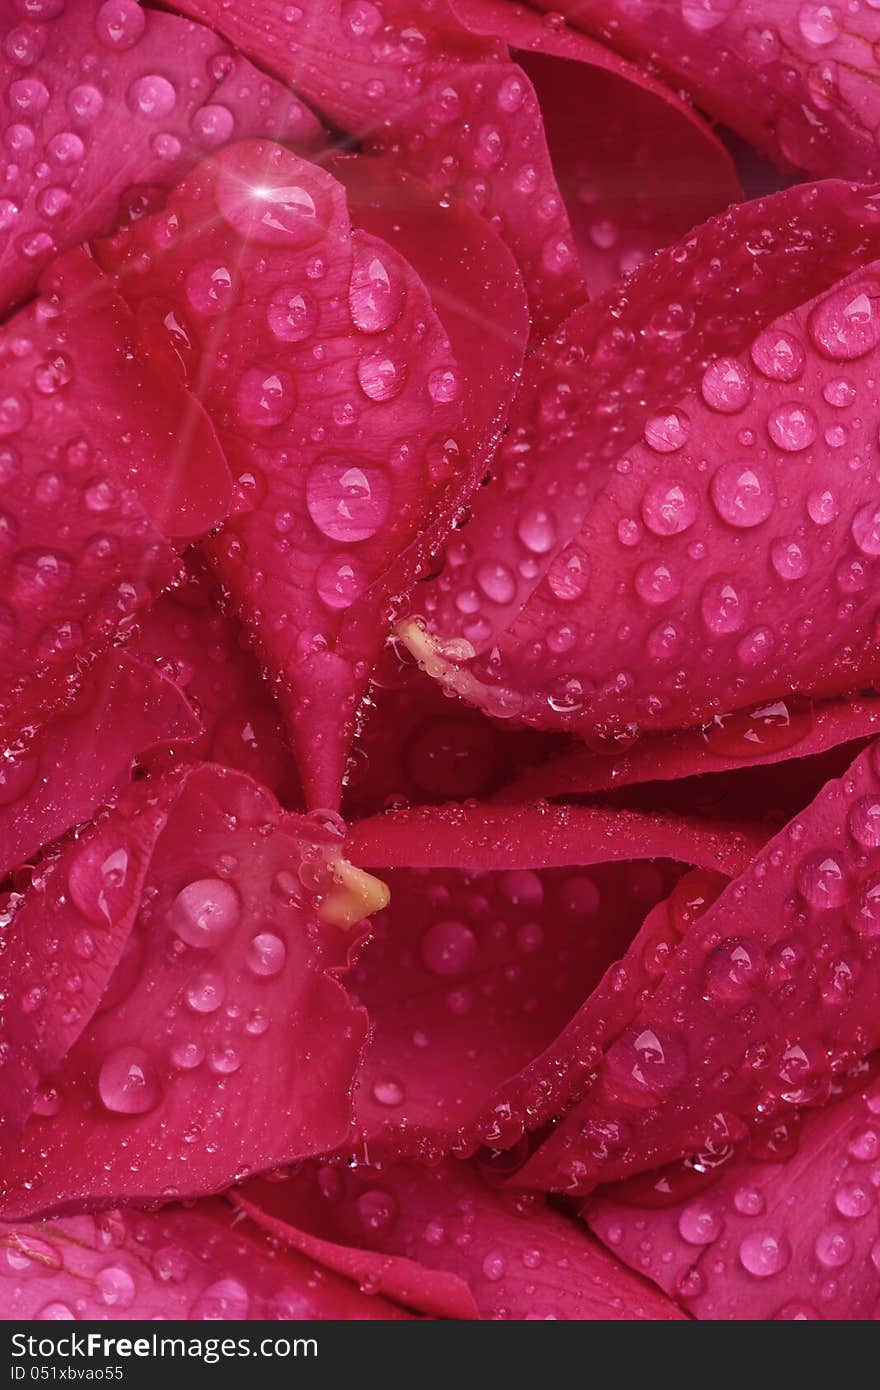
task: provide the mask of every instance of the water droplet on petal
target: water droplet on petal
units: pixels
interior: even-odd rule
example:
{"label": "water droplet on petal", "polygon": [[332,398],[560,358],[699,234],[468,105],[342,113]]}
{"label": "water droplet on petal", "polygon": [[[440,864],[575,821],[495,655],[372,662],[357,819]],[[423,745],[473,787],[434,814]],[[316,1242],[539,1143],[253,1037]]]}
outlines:
{"label": "water droplet on petal", "polygon": [[108,1111],[121,1114],[144,1114],[154,1109],[161,1099],[161,1089],[155,1068],[147,1052],[142,1048],[134,1046],[122,1046],[109,1053],[101,1066],[98,1079],[98,1090],[102,1103]]}

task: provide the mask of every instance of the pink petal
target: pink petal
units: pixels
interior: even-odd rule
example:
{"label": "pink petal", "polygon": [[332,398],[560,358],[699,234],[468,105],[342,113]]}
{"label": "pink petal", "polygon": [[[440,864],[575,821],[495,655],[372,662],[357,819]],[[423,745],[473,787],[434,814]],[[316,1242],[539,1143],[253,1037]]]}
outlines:
{"label": "pink petal", "polygon": [[227,511],[231,489],[227,467],[208,419],[188,394],[159,380],[133,348],[134,322],[124,304],[84,252],[74,250],[43,276],[41,298],[10,320],[0,335],[3,387],[0,393],[0,470],[4,483],[0,524],[0,640],[3,644],[5,684],[0,706],[0,727],[7,740],[69,697],[89,658],[129,629],[136,612],[176,578],[179,569],[167,536],[185,538],[216,523]]}
{"label": "pink petal", "polygon": [[866,1320],[876,1318],[880,1293],[880,1255],[876,1219],[876,1161],[880,1151],[880,1098],[874,1068],[857,1090],[818,1112],[806,1112],[801,1120],[756,1134],[747,1151],[733,1158],[691,1192],[676,1192],[674,1175],[661,1174],[653,1185],[611,1187],[586,1203],[583,1214],[590,1227],[618,1258],[659,1284],[699,1319]]}
{"label": "pink petal", "polygon": [[[272,144],[242,144],[207,161],[172,194],[167,215],[142,221],[101,249],[102,257],[117,268],[151,350],[168,352],[169,338],[153,308],[157,294],[184,330],[195,356],[191,370],[240,481],[241,510],[206,548],[224,584],[230,589],[283,702],[310,805],[335,805],[352,729],[353,707],[383,640],[387,606],[422,558],[410,552],[433,510],[460,504],[460,474],[475,484],[498,434],[500,411],[512,388],[510,373],[494,372],[498,394],[487,395],[471,438],[462,428],[464,402],[474,391],[416,273],[390,246],[350,226],[344,190],[329,174]],[[493,255],[492,239],[467,240],[471,220],[434,208],[435,228],[427,259],[444,223],[448,235],[466,234],[455,255]],[[518,360],[524,323],[510,322],[508,340],[486,331],[486,356],[503,364]],[[522,304],[515,289],[505,296],[512,315]],[[475,358],[473,329],[465,340],[471,360]],[[140,256],[148,247],[151,260],[146,274]]]}
{"label": "pink petal", "polygon": [[[187,582],[164,595],[142,619],[129,650],[141,660],[154,666],[178,686],[197,711],[203,729],[199,737],[174,751],[174,761],[210,760],[245,773],[269,788],[288,807],[298,806],[301,800],[295,767],[281,728],[280,715],[258,665],[234,616],[225,609],[220,585],[202,558],[192,551],[187,557]],[[151,766],[169,761],[164,753],[149,761]]]}
{"label": "pink petal", "polygon": [[189,1209],[167,1207],[159,1213],[108,1211],[94,1217],[83,1215],[0,1227],[0,1315],[6,1320],[153,1320],[159,1338],[165,1321],[342,1319],[347,1320],[392,1319],[407,1316],[382,1298],[366,1296],[292,1251],[282,1251],[224,1202],[207,1200]]}
{"label": "pink petal", "polygon": [[355,953],[347,978],[348,990],[370,1015],[372,1033],[360,1072],[356,1103],[357,1120],[370,1153],[378,1144],[394,1153],[429,1155],[455,1148],[469,1153],[480,1143],[506,1149],[562,1110],[597,1056],[612,1006],[599,986],[605,971],[628,950],[646,913],[680,878],[682,863],[702,862],[728,871],[748,860],[747,837],[691,823],[588,810],[446,808],[393,813],[353,827],[351,852],[391,887],[391,907],[377,915],[371,935]]}
{"label": "pink petal", "polygon": [[830,183],[794,189],[732,209],[635,272],[618,299],[611,294],[573,315],[550,350],[534,357],[491,483],[475,499],[471,521],[456,538],[444,572],[413,599],[429,626],[410,619],[400,630],[430,673],[491,714],[579,733],[601,748],[646,729],[684,727],[794,690],[825,697],[869,683],[877,658],[873,590],[876,490],[869,461],[877,447],[867,409],[872,381],[875,270],[850,271],[880,252],[873,195]]}
{"label": "pink petal", "polygon": [[880,698],[865,694],[856,698],[815,703],[795,697],[772,699],[729,715],[717,715],[699,729],[643,737],[618,756],[601,756],[587,746],[575,745],[547,763],[526,769],[504,789],[499,799],[521,800],[565,798],[644,783],[673,781],[745,768],[767,766],[809,758],[874,735],[880,723]]}
{"label": "pink petal", "polygon": [[556,184],[537,99],[521,68],[505,60],[504,44],[469,33],[446,0],[429,10],[409,0],[387,0],[383,7],[349,6],[339,0],[303,0],[295,24],[288,21],[285,0],[240,0],[231,8],[216,0],[178,0],[175,7],[210,24],[261,65],[287,81],[330,120],[358,137],[366,151],[387,153],[403,168],[425,180],[438,194],[451,195],[499,227],[526,281],[538,338],[583,300],[585,292],[564,204]]}
{"label": "pink petal", "polygon": [[282,85],[260,73],[209,30],[174,16],[143,9],[133,0],[80,0],[28,18],[27,8],[4,0],[0,78],[5,93],[4,142],[7,153],[0,221],[5,240],[0,253],[0,311],[30,292],[40,270],[52,256],[155,206],[188,167],[220,143],[244,136],[270,135],[309,148],[322,136],[320,124]]}
{"label": "pink petal", "polygon": [[[653,992],[646,996],[631,1026],[606,1055],[592,1088],[530,1161],[525,1177],[539,1185],[586,1191],[600,1181],[653,1167],[702,1148],[719,1128],[736,1136],[758,1118],[786,1118],[794,1108],[825,1101],[834,1076],[878,1045],[876,882],[880,865],[874,821],[880,805],[876,744],[859,755],[843,779],[830,782],[808,808],[760,851],[749,868],[691,925]],[[590,1139],[612,1120],[619,1140],[614,1153],[597,1155]]]}
{"label": "pink petal", "polygon": [[871,47],[880,41],[880,17],[870,5],[853,10],[841,5],[789,0],[763,0],[759,7],[728,0],[683,0],[679,5],[653,0],[534,0],[535,7],[568,16],[572,23],[657,70],[676,87],[685,87],[699,106],[785,166],[794,166],[815,176],[838,176],[868,181],[880,177],[880,160],[875,135],[880,113]]}
{"label": "pink petal", "polygon": [[91,818],[98,808],[112,801],[119,790],[128,783],[135,758],[172,745],[189,749],[201,730],[197,715],[178,688],[158,671],[152,671],[128,656],[111,652],[94,666],[76,701],[42,726],[18,754],[6,757],[0,767],[0,873],[6,874],[70,828]]}
{"label": "pink petal", "polygon": [[563,738],[526,729],[510,730],[459,699],[452,699],[411,661],[403,663],[394,647],[389,647],[379,660],[354,745],[345,794],[346,815],[352,819],[406,803],[429,804],[486,797],[523,767],[566,746]]}
{"label": "pink petal", "polygon": [[305,1166],[287,1183],[254,1182],[233,1198],[270,1234],[335,1271],[432,1316],[491,1319],[671,1320],[681,1316],[675,1306],[630,1274],[569,1222],[532,1195],[499,1193],[463,1164],[449,1162],[427,1170],[399,1165],[384,1169]]}
{"label": "pink petal", "polygon": [[542,15],[507,0],[452,0],[457,16],[471,31],[506,39],[537,93],[554,171],[568,212],[587,285],[593,294],[599,293],[651,254],[743,196],[730,154],[699,115],[678,96],[635,65],[575,30],[548,24]]}
{"label": "pink petal", "polygon": [[[342,847],[335,831],[306,818],[283,815],[269,793],[241,774],[204,764],[159,784],[140,783],[130,799],[42,871],[14,914],[3,969],[8,978],[16,1068],[26,1082],[42,1078],[44,1090],[5,1171],[3,1214],[20,1217],[67,1206],[197,1195],[220,1190],[240,1174],[331,1148],[348,1135],[351,1082],[365,1034],[365,1018],[325,970],[342,964],[346,943],[336,921],[343,888],[333,889]],[[20,1120],[30,1107],[21,1083],[4,1071],[6,1113]],[[379,884],[355,875],[355,889]]]}

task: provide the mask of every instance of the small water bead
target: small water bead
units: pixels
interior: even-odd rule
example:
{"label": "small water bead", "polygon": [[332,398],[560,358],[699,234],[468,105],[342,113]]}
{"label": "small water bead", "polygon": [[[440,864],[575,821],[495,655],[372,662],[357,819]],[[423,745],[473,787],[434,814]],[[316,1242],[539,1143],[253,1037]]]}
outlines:
{"label": "small water bead", "polygon": [[200,314],[211,316],[217,315],[231,308],[235,302],[236,292],[232,273],[227,266],[216,262],[202,262],[191,270],[186,277],[185,290],[188,303],[194,311]]}
{"label": "small water bead", "polygon": [[64,188],[52,186],[42,189],[37,197],[36,204],[38,212],[47,219],[54,220],[62,216],[69,210],[72,199],[70,192]]}
{"label": "small water bead", "polygon": [[758,1278],[768,1278],[780,1273],[790,1261],[791,1253],[789,1242],[785,1236],[769,1230],[763,1230],[748,1234],[740,1244],[738,1253],[741,1264],[747,1272]]}
{"label": "small water bead", "polygon": [[247,1319],[250,1308],[250,1297],[247,1290],[239,1281],[232,1278],[224,1278],[208,1286],[194,1302],[190,1310],[190,1319],[223,1321]]}
{"label": "small water bead", "polygon": [[429,397],[437,404],[448,404],[457,399],[460,389],[459,379],[456,371],[451,365],[431,370],[427,382],[427,389]]}
{"label": "small water bead", "polygon": [[67,108],[70,115],[81,121],[94,121],[101,113],[104,107],[104,96],[98,88],[90,84],[81,84],[72,88],[67,97]]}
{"label": "small water bead", "polygon": [[842,35],[835,7],[826,3],[817,3],[813,0],[800,6],[797,18],[798,28],[802,36],[809,44],[819,47],[831,44]]}
{"label": "small water bead", "polygon": [[379,1188],[372,1188],[360,1193],[355,1202],[355,1206],[359,1220],[365,1229],[372,1231],[388,1231],[394,1225],[398,1212],[398,1204],[394,1195]]}
{"label": "small water bead", "polygon": [[675,481],[658,481],[650,485],[643,496],[641,504],[641,514],[646,527],[654,534],[660,536],[672,536],[687,530],[694,522],[698,514],[699,505],[697,492],[686,483]]}
{"label": "small water bead", "polygon": [[807,495],[807,513],[811,520],[817,525],[823,526],[831,524],[836,518],[839,512],[839,504],[835,495],[828,489],[814,489]]}
{"label": "small water bead", "polygon": [[123,51],[132,47],[142,37],[146,24],[146,16],[139,3],[134,0],[107,0],[99,8],[95,21],[95,32],[100,42],[109,49],[116,51]]}
{"label": "small water bead", "polygon": [[210,1070],[217,1076],[230,1076],[240,1069],[242,1061],[240,1052],[232,1044],[211,1049],[208,1059]]}
{"label": "small water bead", "polygon": [[222,1005],[226,996],[226,986],[221,976],[213,972],[205,972],[190,982],[185,991],[186,1003],[193,1012],[200,1014],[208,1014],[216,1012]]}
{"label": "small water bead", "polygon": [[707,405],[721,413],[735,413],[743,409],[751,398],[752,390],[750,378],[744,366],[733,358],[719,358],[708,367],[704,373],[701,384],[701,393]]}
{"label": "small water bead", "polygon": [[809,407],[795,402],[786,402],[777,407],[768,417],[767,427],[770,437],[779,448],[787,452],[797,452],[809,447],[816,439],[818,426],[815,414]]}
{"label": "small water bead", "polygon": [[173,162],[180,157],[182,149],[181,141],[174,135],[170,133],[160,133],[153,136],[151,140],[151,149],[156,157],[167,162]]}
{"label": "small water bead", "polygon": [[573,548],[562,552],[554,558],[547,573],[547,583],[555,598],[562,602],[573,602],[582,597],[588,588],[590,571],[588,557],[580,549]]}
{"label": "small water bead", "polygon": [[854,1159],[861,1162],[873,1162],[880,1158],[880,1132],[876,1129],[869,1125],[863,1125],[854,1130],[849,1139],[847,1149],[848,1154]]}
{"label": "small water bead", "polygon": [[296,402],[296,393],[293,380],[287,372],[267,366],[248,368],[243,374],[236,392],[236,406],[239,418],[245,426],[259,430],[273,428],[287,420]]}
{"label": "small water bead", "polygon": [[383,402],[395,398],[403,388],[406,378],[406,369],[403,363],[395,360],[381,349],[358,360],[357,375],[360,387],[366,397],[374,402]]}
{"label": "small water bead", "polygon": [[239,924],[241,909],[238,893],[232,885],[220,879],[203,879],[192,882],[179,892],[171,906],[170,919],[173,930],[186,944],[206,950],[216,946]]}
{"label": "small water bead", "polygon": [[47,108],[49,101],[49,92],[44,83],[35,78],[21,78],[10,84],[8,91],[8,101],[13,110],[25,115],[39,115]]}
{"label": "small water bead", "polygon": [[61,595],[70,583],[74,566],[68,557],[58,552],[31,550],[22,550],[16,555],[12,565],[16,588],[19,593],[27,596],[35,603]]}
{"label": "small water bead", "polygon": [[693,1202],[683,1208],[678,1219],[678,1230],[683,1239],[689,1244],[696,1246],[703,1246],[713,1243],[721,1234],[723,1227],[722,1221],[718,1214],[698,1202]]}
{"label": "small water bead", "polygon": [[371,538],[386,519],[390,506],[390,485],[388,477],[381,469],[369,465],[359,466],[346,459],[331,457],[311,466],[306,481],[306,497],[308,512],[315,525],[323,534],[336,541],[351,543]]}
{"label": "small water bead", "polygon": [[606,1067],[611,1078],[617,1082],[623,1082],[628,1088],[634,1086],[640,1094],[640,1104],[648,1103],[672,1090],[684,1077],[687,1067],[687,1055],[684,1047],[677,1037],[661,1029],[633,1025],[611,1047],[606,1055]]}
{"label": "small water bead", "polygon": [[646,603],[652,606],[661,605],[672,600],[680,591],[681,586],[679,578],[665,563],[649,561],[639,567],[634,576],[634,586],[640,598]]}
{"label": "small water bead", "polygon": [[499,562],[485,561],[477,569],[475,575],[476,581],[483,594],[492,602],[500,604],[510,603],[516,595],[516,582],[512,571],[505,565]]}
{"label": "small water bead", "polygon": [[805,350],[800,342],[788,332],[771,329],[761,334],[753,343],[751,349],[751,358],[756,368],[766,377],[775,381],[790,382],[799,378],[803,371],[806,360]]}
{"label": "small water bead", "polygon": [[285,943],[281,937],[271,932],[261,932],[254,936],[247,949],[246,964],[253,974],[262,977],[273,977],[280,973],[286,963],[287,949]]}
{"label": "small water bead", "polygon": [[843,1183],[834,1193],[834,1205],[838,1213],[842,1216],[849,1219],[858,1219],[868,1214],[873,1208],[875,1204],[875,1195],[870,1186],[857,1181]]}
{"label": "small water bead", "polygon": [[161,1099],[162,1092],[154,1064],[145,1049],[134,1046],[122,1046],[109,1053],[101,1066],[98,1078],[98,1090],[101,1101],[107,1110],[119,1114],[144,1114],[154,1109]]}
{"label": "small water bead", "polygon": [[814,1248],[817,1260],[826,1269],[841,1268],[851,1260],[854,1248],[851,1236],[841,1226],[831,1225],[821,1231],[816,1239]]}
{"label": "small water bead", "polygon": [[773,480],[768,470],[760,465],[747,462],[730,462],[718,468],[712,478],[710,491],[713,504],[721,519],[734,527],[746,529],[763,523],[771,514],[775,506],[776,496]]}
{"label": "small water bead", "polygon": [[191,1040],[182,1040],[173,1044],[170,1050],[170,1058],[172,1063],[177,1069],[187,1071],[192,1070],[200,1066],[204,1060],[205,1050],[201,1044]]}
{"label": "small water bead", "polygon": [[808,855],[801,861],[798,871],[798,887],[801,894],[814,908],[825,910],[841,906],[847,899],[847,882],[844,866],[836,851],[819,849]]}
{"label": "small water bead", "polygon": [[855,360],[873,350],[880,342],[880,312],[877,307],[880,296],[880,284],[874,281],[864,281],[859,284],[835,291],[814,307],[809,320],[810,334],[817,348],[832,360]]}
{"label": "small water bead", "polygon": [[681,0],[681,8],[682,18],[689,27],[698,33],[706,33],[715,29],[723,23],[735,8],[739,0]]}
{"label": "small water bead", "polygon": [[851,533],[854,541],[859,550],[864,554],[872,557],[880,555],[880,503],[869,503],[858,510],[853,519],[851,527]]}
{"label": "small water bead", "polygon": [[802,545],[797,540],[780,538],[774,541],[771,547],[771,561],[774,569],[779,577],[785,581],[791,581],[803,578],[809,568],[809,561]]}
{"label": "small water bead", "polygon": [[451,920],[435,923],[421,937],[420,952],[427,969],[435,974],[447,976],[460,974],[467,970],[476,956],[478,947],[477,939],[473,931],[463,923]]}
{"label": "small water bead", "polygon": [[384,332],[398,320],[403,311],[406,294],[400,273],[395,266],[387,264],[371,246],[355,245],[349,293],[349,307],[354,327],[364,334]]}
{"label": "small water bead", "polygon": [[656,452],[665,454],[679,450],[686,444],[690,433],[690,421],[684,413],[676,410],[670,410],[651,418],[645,425],[644,436],[646,443]]}
{"label": "small water bead", "polygon": [[551,550],[556,541],[557,531],[555,520],[549,512],[542,508],[532,508],[521,514],[517,523],[517,535],[519,540],[532,554],[539,555],[545,554]]}
{"label": "small water bead", "polygon": [[220,104],[208,104],[195,111],[191,120],[193,132],[200,143],[209,148],[224,143],[232,138],[235,128],[235,118],[228,108]]}
{"label": "small water bead", "polygon": [[744,626],[749,610],[748,598],[743,590],[737,587],[731,579],[718,577],[709,581],[704,588],[701,597],[701,614],[708,629],[714,634],[725,635],[738,631]]}
{"label": "small water bead", "polygon": [[364,590],[368,580],[368,575],[363,565],[355,559],[339,554],[327,557],[320,565],[316,573],[316,587],[319,598],[331,610],[343,610],[351,606]]}
{"label": "small water bead", "polygon": [[405,1091],[401,1083],[392,1078],[384,1078],[375,1082],[372,1087],[372,1094],[378,1104],[390,1108],[401,1105],[405,1098]]}
{"label": "small water bead", "polygon": [[168,79],[158,74],[148,74],[133,81],[127,90],[127,100],[129,107],[134,114],[149,120],[158,120],[167,117],[174,109],[177,99],[177,94],[173,85]]}
{"label": "small water bead", "polygon": [[7,437],[23,430],[29,422],[31,417],[31,405],[25,396],[17,392],[0,390],[0,438]]}
{"label": "small water bead", "polygon": [[95,1281],[103,1302],[108,1306],[122,1308],[130,1307],[134,1301],[136,1289],[135,1282],[129,1271],[120,1266],[108,1266],[98,1272]]}
{"label": "small water bead", "polygon": [[294,285],[284,285],[274,291],[267,309],[267,321],[270,331],[279,341],[291,343],[304,341],[314,333],[317,324],[318,310],[314,299]]}
{"label": "small water bead", "polygon": [[860,935],[871,938],[880,935],[880,874],[873,874],[862,885],[856,902],[852,910],[852,924]]}
{"label": "small water bead", "polygon": [[736,1210],[740,1215],[754,1217],[762,1214],[765,1208],[765,1199],[758,1188],[747,1186],[741,1186],[734,1194],[733,1203]]}
{"label": "small water bead", "polygon": [[850,833],[858,844],[866,848],[880,847],[880,796],[869,795],[860,798],[852,805],[848,817],[848,826]]}

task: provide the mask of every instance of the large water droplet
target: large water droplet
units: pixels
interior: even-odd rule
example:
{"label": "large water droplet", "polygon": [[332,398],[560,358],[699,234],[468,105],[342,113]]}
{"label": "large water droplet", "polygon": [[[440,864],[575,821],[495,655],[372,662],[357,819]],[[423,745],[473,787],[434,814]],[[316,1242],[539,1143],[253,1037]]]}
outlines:
{"label": "large water droplet", "polygon": [[354,464],[349,459],[329,457],[310,468],[306,484],[306,498],[309,515],[316,526],[324,535],[341,542],[352,543],[371,538],[385,521],[390,505],[390,485],[387,475],[375,466]]}
{"label": "large water droplet", "polygon": [[98,1090],[102,1103],[108,1111],[121,1114],[144,1114],[154,1109],[161,1099],[161,1089],[155,1068],[147,1052],[142,1048],[134,1046],[122,1046],[109,1053],[101,1066],[98,1079]]}
{"label": "large water droplet", "polygon": [[180,938],[191,946],[207,949],[218,945],[238,923],[241,909],[238,894],[233,886],[221,879],[201,879],[191,883],[180,891],[172,904],[170,916],[173,929]]}
{"label": "large water droplet", "polygon": [[809,322],[810,333],[817,348],[833,360],[850,360],[859,358],[875,348],[880,340],[880,313],[877,308],[880,297],[880,285],[873,281],[865,281],[858,284],[835,291],[819,303],[812,311]]}
{"label": "large water droplet", "polygon": [[773,480],[768,470],[761,465],[748,462],[729,462],[717,469],[711,481],[711,495],[714,506],[722,520],[735,527],[744,529],[756,526],[767,520],[773,510],[776,498]]}
{"label": "large water droplet", "polygon": [[421,940],[421,955],[426,966],[433,973],[441,975],[457,975],[468,969],[477,952],[477,940],[472,930],[463,923],[449,920],[436,923],[425,932]]}

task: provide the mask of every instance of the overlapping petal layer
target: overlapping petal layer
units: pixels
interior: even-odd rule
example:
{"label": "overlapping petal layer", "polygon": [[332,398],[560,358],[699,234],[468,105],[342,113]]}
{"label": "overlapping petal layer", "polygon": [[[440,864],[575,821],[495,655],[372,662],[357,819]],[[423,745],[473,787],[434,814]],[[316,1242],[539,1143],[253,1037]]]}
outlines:
{"label": "overlapping petal layer", "polygon": [[628,1029],[609,1050],[589,1091],[529,1162],[525,1176],[537,1184],[583,1191],[616,1176],[647,1169],[719,1143],[719,1135],[740,1140],[749,1124],[827,1100],[834,1077],[877,1047],[878,835],[876,825],[880,804],[876,744],[861,753],[841,780],[829,781],[810,806],[762,849],[750,865],[687,930],[655,988],[642,1002]]}
{"label": "overlapping petal layer", "polygon": [[569,1222],[533,1195],[502,1193],[494,1190],[464,1164],[452,1162],[428,1169],[395,1166],[351,1172],[343,1167],[305,1165],[288,1183],[252,1183],[234,1197],[259,1225],[307,1257],[428,1315],[500,1319],[673,1320],[681,1316],[674,1305],[631,1275]]}
{"label": "overlapping petal layer", "polygon": [[[460,505],[461,474],[475,482],[499,431],[498,412],[521,354],[515,289],[504,298],[512,313],[506,336],[473,327],[465,342],[475,361],[475,334],[488,354],[505,366],[465,435],[461,402],[475,394],[419,277],[388,244],[351,227],[344,189],[332,176],[275,145],[257,142],[235,146],[203,163],[171,196],[168,213],[141,222],[99,249],[138,315],[143,343],[171,369],[180,360],[215,421],[241,489],[241,508],[206,550],[231,593],[284,704],[309,804],[333,806],[338,798],[355,705],[381,641],[385,608],[418,559],[402,562],[431,508]],[[480,229],[478,245],[467,239],[455,249],[486,260],[487,238]],[[437,214],[434,231],[460,232],[465,219]]]}
{"label": "overlapping petal layer", "polygon": [[629,1021],[632,1003],[624,1005],[623,1023],[613,1017],[603,977],[621,973],[615,960],[645,955],[641,942],[629,949],[645,915],[676,883],[687,864],[698,863],[724,875],[746,863],[757,842],[750,835],[677,820],[547,806],[540,808],[449,807],[381,816],[353,827],[351,854],[390,885],[392,905],[377,915],[371,935],[357,951],[346,979],[351,995],[364,1006],[374,1026],[359,1075],[355,1116],[370,1151],[428,1155],[455,1148],[468,1153],[480,1143],[508,1149],[528,1131],[559,1115],[573,1094],[580,1093],[606,1039]]}
{"label": "overlapping petal layer", "polygon": [[164,384],[134,347],[135,322],[122,300],[84,252],[74,250],[47,270],[41,282],[42,297],[10,319],[0,335],[0,475],[4,481],[0,525],[0,624],[5,680],[0,700],[0,728],[7,742],[30,737],[37,719],[73,697],[90,658],[129,630],[136,614],[179,576],[174,550],[224,517],[232,494],[229,473],[212,428],[200,406],[182,388]]}
{"label": "overlapping petal layer", "polygon": [[[20,901],[12,903],[2,968],[13,994],[5,1026],[15,1054],[3,1077],[6,1162],[1,1210],[9,1217],[135,1199],[186,1197],[222,1190],[238,1175],[332,1148],[348,1135],[352,1081],[367,1021],[327,972],[345,959],[340,920],[356,920],[382,901],[380,884],[341,868],[341,842],[333,829],[280,812],[271,794],[241,774],[205,764],[157,783],[138,783],[121,805],[47,864]],[[17,1152],[13,1137],[25,1125]]]}
{"label": "overlapping petal layer", "polygon": [[30,293],[42,268],[57,253],[155,207],[187,168],[219,145],[244,136],[269,136],[312,149],[322,137],[321,125],[302,103],[201,25],[142,7],[134,0],[72,0],[69,4],[4,2],[0,6],[0,87],[4,100],[0,189],[0,313]]}
{"label": "overlapping petal layer", "polygon": [[877,1238],[877,1160],[880,1155],[880,1099],[874,1067],[847,1083],[850,1094],[832,1100],[824,1110],[757,1132],[746,1153],[723,1164],[715,1181],[711,1177],[687,1191],[677,1173],[658,1175],[656,1182],[613,1187],[585,1203],[583,1217],[610,1249],[634,1269],[653,1279],[697,1317],[707,1319],[876,1320],[880,1287],[880,1243]]}
{"label": "overlapping petal layer", "polygon": [[622,289],[574,314],[547,350],[534,356],[490,485],[476,498],[471,523],[448,546],[445,569],[414,598],[426,622],[411,620],[400,629],[429,672],[492,714],[581,734],[602,744],[648,729],[685,727],[793,691],[827,696],[870,683],[878,665],[872,575],[877,551],[876,436],[869,404],[878,324],[872,264],[880,245],[874,192],[828,183],[797,188],[734,208],[636,271]]}

